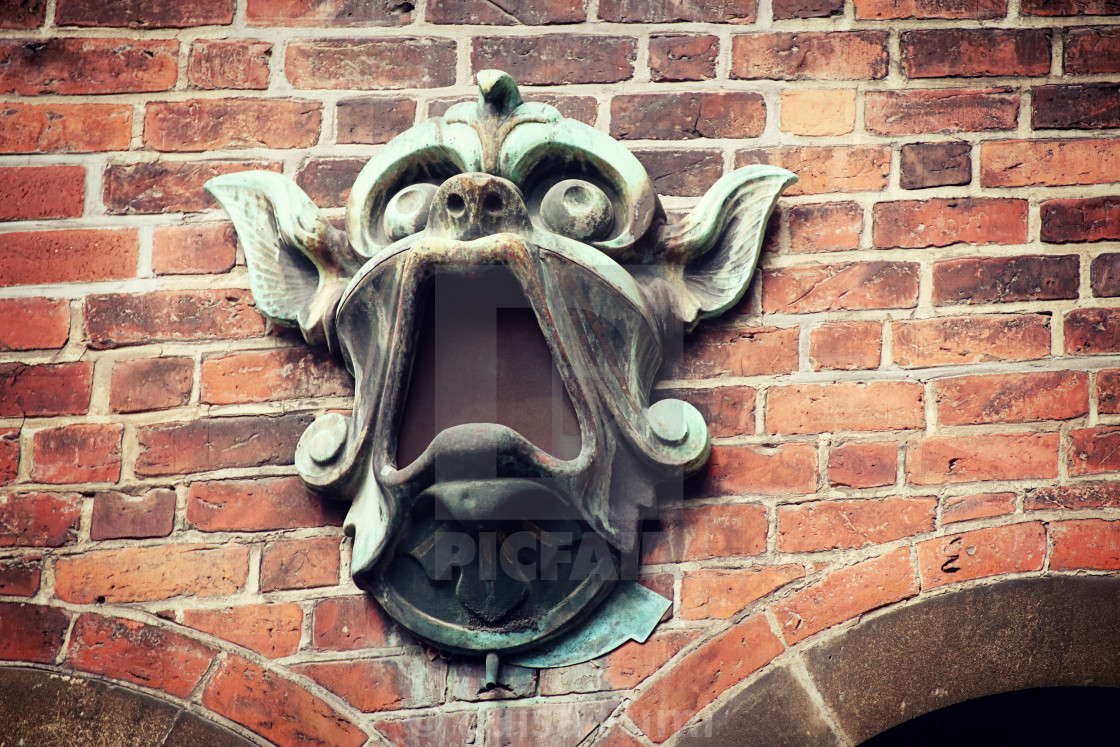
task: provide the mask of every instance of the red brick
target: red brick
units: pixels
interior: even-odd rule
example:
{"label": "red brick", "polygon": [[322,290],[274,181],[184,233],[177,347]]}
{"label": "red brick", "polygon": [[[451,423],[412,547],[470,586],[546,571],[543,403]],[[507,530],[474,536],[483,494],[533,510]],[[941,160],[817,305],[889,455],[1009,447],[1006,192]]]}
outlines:
{"label": "red brick", "polygon": [[189,224],[156,227],[152,241],[152,268],[157,275],[205,274],[220,274],[229,272],[234,266],[237,246],[236,235],[231,223],[191,223]]}
{"label": "red brick", "polygon": [[336,118],[337,122],[337,143],[342,144],[378,144],[385,143],[413,125],[416,117],[416,104],[414,100],[407,98],[370,97],[372,98],[345,99],[338,102]]}
{"label": "red brick", "polygon": [[188,403],[192,386],[194,363],[189,357],[147,359],[130,361],[117,361],[113,362],[110,395],[110,407],[115,412],[128,413],[155,410],[181,406]]}
{"label": "red brick", "polygon": [[1063,50],[1063,70],[1065,74],[1099,74],[1120,72],[1120,29],[1107,27],[1095,28],[1080,27],[1066,29]]}
{"label": "red brick", "polygon": [[893,442],[854,442],[833,447],[830,451],[828,462],[828,481],[833,486],[857,488],[881,487],[894,484],[896,480],[898,457],[898,446]]}
{"label": "red brick", "polygon": [[302,348],[237,353],[205,358],[201,371],[201,401],[210,404],[227,404],[316,397],[347,396],[352,394],[350,375],[324,350],[306,350]]}
{"label": "red brick", "polygon": [[1017,125],[1020,97],[1003,88],[984,89],[958,89],[868,92],[866,102],[865,121],[867,130],[887,135],[922,134],[944,132],[964,132],[1014,129]]}
{"label": "red brick", "polygon": [[1026,496],[1025,505],[1026,510],[1106,508],[1120,507],[1120,483],[1108,482],[1080,482],[1075,484],[1029,489]]}
{"label": "red brick", "polygon": [[1049,16],[1101,15],[1115,15],[1120,14],[1120,8],[1114,0],[1022,0],[1020,13],[1024,15]]}
{"label": "red brick", "polygon": [[702,495],[794,495],[814,492],[817,486],[816,449],[809,443],[791,443],[775,447],[728,446],[714,448],[705,469],[697,479]]}
{"label": "red brick", "polygon": [[227,25],[233,21],[234,0],[116,0],[58,0],[54,23],[65,26],[104,26],[138,28],[182,28],[206,25]]}
{"label": "red brick", "polygon": [[61,649],[64,635],[69,627],[69,616],[61,609],[29,604],[0,602],[0,660],[12,661],[16,660],[43,663],[53,663]]}
{"label": "red brick", "polygon": [[746,619],[712,639],[680,660],[649,687],[628,707],[627,712],[636,725],[655,742],[662,743],[701,710],[731,688],[768,663],[784,650],[784,646],[771,630],[765,617],[758,615]]}
{"label": "red brick", "polygon": [[1069,312],[1065,315],[1064,326],[1065,352],[1069,354],[1105,354],[1120,351],[1120,309],[1100,308],[1081,308]]}
{"label": "red brick", "polygon": [[413,3],[371,3],[364,0],[336,0],[332,2],[322,2],[318,0],[248,0],[246,15],[248,22],[253,25],[270,26],[316,26],[339,27],[366,26],[395,26],[410,23]]}
{"label": "red brick", "polygon": [[44,166],[40,167],[0,167],[0,221],[30,220],[73,217],[81,217],[84,207],[85,168],[80,166]]}
{"label": "red brick", "polygon": [[605,722],[619,704],[619,698],[609,700],[583,701],[554,703],[546,702],[525,706],[494,709],[486,727],[486,744],[495,747],[517,747],[545,743],[559,747],[575,747],[583,744],[601,723]]}
{"label": "red brick", "polygon": [[162,160],[128,165],[109,165],[105,172],[104,202],[108,213],[116,214],[146,214],[202,211],[217,208],[217,203],[202,189],[205,182],[216,176],[248,170],[263,170],[280,171],[279,163],[223,161],[189,162],[170,162]]}
{"label": "red brick", "polygon": [[647,150],[633,152],[645,168],[653,184],[655,192],[661,196],[684,196],[699,197],[706,193],[709,187],[723,175],[723,157],[721,152],[714,150]]}
{"label": "red brick", "polygon": [[[597,98],[590,96],[575,96],[533,92],[530,100],[555,107],[563,116],[578,120],[592,126],[596,123],[599,104]],[[427,108],[427,117],[443,116],[449,108],[455,104],[463,102],[477,102],[477,95],[438,99],[430,102]]]}
{"label": "red brick", "polygon": [[315,204],[323,208],[344,206],[349,196],[351,188],[368,159],[330,159],[312,159],[303,166],[297,176],[296,182],[308,195]]}
{"label": "red brick", "polygon": [[249,89],[262,90],[267,89],[269,80],[269,67],[272,48],[272,43],[264,41],[239,39],[235,40],[220,39],[216,40],[197,40],[191,45],[188,69],[189,86],[198,89]]}
{"label": "red brick", "polygon": [[687,572],[682,576],[681,595],[681,617],[687,620],[712,619],[729,619],[757,600],[805,575],[804,567],[796,563],[777,566],[767,566],[733,569],[704,569]]}
{"label": "red brick", "polygon": [[1041,241],[1052,243],[1109,241],[1120,240],[1120,197],[1106,196],[1097,198],[1049,200],[1041,203]]}
{"label": "red brick", "polygon": [[249,467],[292,464],[295,446],[303,432],[312,420],[312,416],[295,413],[275,416],[245,416],[205,419],[181,423],[168,423],[138,428],[139,453],[136,460],[135,470],[138,475],[149,476],[200,472],[233,467]]}
{"label": "red brick", "polygon": [[217,609],[186,609],[183,614],[183,624],[255,651],[269,658],[275,658],[295,654],[299,646],[303,614],[299,605],[293,602],[278,604],[253,604]]}
{"label": "red brick", "polygon": [[131,538],[164,537],[169,535],[173,529],[176,509],[176,493],[169,489],[152,489],[141,495],[130,495],[114,491],[100,492],[94,496],[90,538],[96,540]]}
{"label": "red brick", "polygon": [[0,417],[36,417],[83,414],[88,412],[92,388],[93,364],[86,362],[73,362],[56,364],[28,365],[21,363],[0,363]]}
{"label": "red brick", "polygon": [[882,334],[882,325],[878,322],[853,322],[829,323],[810,330],[809,353],[809,361],[814,370],[830,369],[835,370],[872,369],[878,368],[881,358]]}
{"label": "red brick", "polygon": [[695,81],[715,78],[719,47],[718,37],[710,35],[673,35],[652,35],[649,44],[649,65],[652,80],[660,82],[669,81]]}
{"label": "red brick", "polygon": [[21,556],[0,559],[0,595],[7,596],[32,597],[39,589],[41,577],[42,557],[37,555]]}
{"label": "red brick", "polygon": [[858,80],[883,78],[888,71],[887,31],[857,31],[853,32],[788,32],[736,35],[732,37],[731,77],[741,79],[808,80]]}
{"label": "red brick", "polygon": [[1120,138],[1104,139],[1075,139],[1002,140],[982,143],[980,179],[982,187],[1055,186],[1120,182]]}
{"label": "red brick", "polygon": [[26,104],[10,102],[0,107],[0,154],[60,153],[79,153],[127,150],[131,142],[132,106],[125,104]]}
{"label": "red brick", "polygon": [[0,29],[32,29],[41,26],[45,20],[46,0],[22,0],[18,2],[9,2],[0,8]]}
{"label": "red brick", "polygon": [[893,353],[896,364],[905,367],[919,367],[999,361],[1031,360],[1046,357],[1050,351],[1049,315],[1037,314],[1018,315],[983,315],[892,322]]}
{"label": "red brick", "polygon": [[341,526],[344,513],[340,504],[310,492],[299,478],[295,476],[249,480],[230,480],[191,483],[186,518],[191,525],[203,531],[261,531],[304,527]]}
{"label": "red brick", "polygon": [[970,495],[945,497],[942,511],[942,523],[945,524],[968,521],[1013,513],[1015,509],[1015,493],[981,493]]}
{"label": "red brick", "polygon": [[54,38],[39,40],[0,40],[0,93],[28,96],[46,93],[55,94],[99,94],[165,91],[173,87],[177,77],[178,42],[171,40],[106,38]]}
{"label": "red brick", "polygon": [[0,262],[4,267],[0,280],[0,287],[7,286],[99,281],[135,277],[139,249],[137,233],[134,229],[95,229],[89,230],[35,231],[7,233],[0,248]]}
{"label": "red brick", "polygon": [[121,472],[121,447],[123,426],[119,424],[73,424],[39,431],[34,434],[31,478],[35,481],[56,484],[64,484],[90,482],[117,482]]}
{"label": "red brick", "polygon": [[1028,200],[1012,199],[968,197],[881,202],[874,205],[873,245],[879,248],[912,248],[948,246],[957,243],[988,244],[1021,244],[1027,241]]}
{"label": "red brick", "polygon": [[843,0],[775,0],[772,4],[773,19],[778,20],[800,18],[811,18],[837,16],[843,13],[844,5]]}
{"label": "red brick", "polygon": [[1050,530],[1053,541],[1050,563],[1051,570],[1120,570],[1120,522],[1095,519],[1082,520],[1056,522],[1050,525]]}
{"label": "red brick", "polygon": [[908,445],[907,462],[907,480],[913,485],[936,485],[991,480],[1014,480],[1057,477],[1058,433],[1022,433],[1018,434],[991,434],[960,436],[935,436],[917,440]]}
{"label": "red brick", "polygon": [[695,389],[660,389],[654,393],[657,400],[669,397],[684,400],[698,409],[707,423],[710,436],[714,438],[730,437],[753,434],[755,430],[754,419],[755,397],[755,389],[747,386],[722,386],[713,388]]}
{"label": "red brick", "polygon": [[431,662],[416,655],[398,656],[392,658],[372,659],[304,664],[294,667],[295,671],[311,678],[362,712],[379,712],[435,705],[442,701],[445,684],[446,664],[437,659]]}
{"label": "red brick", "polygon": [[855,262],[833,265],[818,265],[790,267],[764,271],[762,303],[764,313],[811,313],[823,311],[895,308],[912,308],[917,304],[918,286],[918,264],[879,261],[875,262]]}
{"label": "red brick", "polygon": [[431,0],[426,4],[425,21],[438,24],[462,24],[496,26],[511,25],[541,25],[579,23],[587,19],[581,0],[552,0],[546,3],[535,0],[508,0],[499,5],[483,0]]}
{"label": "red brick", "polygon": [[1110,369],[1097,372],[1096,389],[1098,404],[1098,411],[1103,414],[1120,414],[1120,369]]}
{"label": "red brick", "polygon": [[1069,475],[1085,475],[1120,470],[1120,432],[1120,428],[1112,427],[1102,427],[1070,431],[1069,464]]}
{"label": "red brick", "polygon": [[766,119],[766,107],[761,95],[751,92],[679,93],[618,95],[611,100],[611,135],[619,139],[647,139],[670,140],[705,138],[737,138],[756,137],[762,134]]}
{"label": "red brick", "polygon": [[367,741],[367,735],[338,711],[294,682],[284,679],[278,674],[265,670],[238,656],[231,656],[216,673],[206,687],[202,699],[203,706],[246,727],[276,744],[306,747],[359,747]]}
{"label": "red brick", "polygon": [[704,379],[726,377],[740,377],[789,373],[798,369],[798,329],[766,327],[729,329],[712,327],[703,327],[685,341],[682,357],[671,365],[669,376],[676,379]]}
{"label": "red brick", "polygon": [[252,305],[252,296],[247,290],[226,289],[191,291],[158,291],[141,294],[105,294],[88,296],[85,301],[85,320],[86,334],[90,348],[103,349],[165,341],[190,341],[212,339],[236,339],[260,336],[265,332],[265,321]]}
{"label": "red brick", "polygon": [[[1120,83],[1094,83],[1082,85],[1066,85],[1038,86],[1032,90],[1032,112],[1031,125],[1033,129],[1080,129],[1085,130],[1120,127]],[[1120,34],[1115,45],[1120,49]],[[1110,58],[1107,52],[1103,57]]]}
{"label": "red brick", "polygon": [[936,538],[918,543],[918,566],[924,589],[990,576],[1041,570],[1046,552],[1046,534],[1042,523],[1032,522],[977,530],[957,535]]}
{"label": "red brick", "polygon": [[782,92],[780,126],[783,131],[799,135],[812,136],[844,135],[850,133],[854,129],[856,109],[856,98],[854,89],[802,89]]}
{"label": "red brick", "polygon": [[611,83],[629,79],[632,75],[637,46],[633,38],[596,35],[566,34],[553,34],[533,37],[477,37],[472,39],[471,56],[472,71],[493,68],[505,70],[521,85],[548,85],[594,83]]}
{"label": "red brick", "polygon": [[[415,716],[399,719],[377,721],[374,725],[376,729],[386,736],[394,747],[412,747],[424,743],[444,745],[464,745],[476,743],[474,734],[478,716],[472,712],[438,712],[430,715]],[[452,0],[457,6],[461,0]]]}
{"label": "red brick", "polygon": [[174,152],[195,152],[233,148],[307,148],[317,143],[322,116],[321,103],[293,100],[239,99],[203,99],[182,101],[149,103],[145,110],[144,143],[156,150]]}
{"label": "red brick", "polygon": [[1012,257],[973,257],[935,262],[933,269],[933,301],[935,305],[999,303],[1022,301],[1045,301],[1077,298],[1080,284],[1079,259],[1077,255],[1048,256],[1044,255],[1025,255]]}
{"label": "red brick", "polygon": [[660,529],[655,543],[644,550],[643,563],[648,565],[669,562],[683,562],[713,558],[751,556],[765,552],[768,523],[765,507],[757,504],[730,504],[660,512]]}
{"label": "red brick", "polygon": [[918,498],[890,497],[881,499],[819,501],[778,507],[777,520],[777,547],[780,552],[811,552],[862,547],[872,544],[883,543],[933,530],[937,498]]}
{"label": "red brick", "polygon": [[919,143],[903,145],[900,152],[900,186],[904,189],[920,189],[941,186],[956,186],[970,184],[972,177],[971,143],[965,142],[945,142],[943,143]]}
{"label": "red brick", "polygon": [[797,434],[839,431],[872,431],[920,428],[924,426],[923,384],[915,382],[887,381],[875,381],[864,383],[842,383],[822,385],[801,385],[771,387],[767,401],[766,426],[769,432]]}
{"label": "red brick", "polygon": [[20,428],[0,428],[0,486],[12,483],[17,476],[19,463],[19,446]]}
{"label": "red brick", "polygon": [[371,597],[366,595],[327,598],[316,603],[314,612],[313,647],[318,650],[345,651],[384,647],[397,644],[400,634],[394,624]]}
{"label": "red brick", "polygon": [[357,40],[297,40],[288,45],[285,58],[285,73],[293,86],[302,89],[344,89],[377,90],[408,88],[432,88],[452,85],[455,81],[456,44],[453,40],[417,38],[376,38]]}
{"label": "red brick", "polygon": [[790,243],[790,252],[797,253],[850,250],[859,248],[863,224],[863,207],[857,203],[844,201],[815,204],[796,205],[788,207]]}
{"label": "red brick", "polygon": [[74,493],[0,493],[0,547],[23,546],[48,547],[59,547],[74,543],[77,539],[82,507],[82,496]]}
{"label": "red brick", "polygon": [[287,539],[271,543],[265,547],[262,555],[260,588],[263,592],[331,586],[339,584],[340,560],[340,539],[336,537],[315,537],[303,539]]}
{"label": "red brick", "polygon": [[596,747],[644,747],[645,743],[640,740],[616,724],[610,728],[604,737],[595,743]]}
{"label": "red brick", "polygon": [[0,299],[0,352],[62,348],[69,338],[70,314],[68,301],[43,298]]}
{"label": "red brick", "polygon": [[599,17],[605,21],[625,23],[668,23],[680,21],[714,23],[755,23],[757,8],[757,0],[687,0],[683,2],[676,0],[603,0],[599,7]]}
{"label": "red brick", "polygon": [[70,666],[81,671],[99,674],[160,690],[181,698],[187,698],[199,683],[218,651],[186,636],[139,622],[87,613],[79,617],[72,632],[66,658]]}
{"label": "red brick", "polygon": [[886,20],[891,19],[989,19],[1002,18],[1007,15],[1007,0],[854,0],[855,14],[858,19]]}
{"label": "red brick", "polygon": [[1051,32],[1047,29],[939,29],[903,32],[900,36],[901,67],[908,78],[999,76],[1041,76],[1049,73],[1051,60],[1050,45]]}
{"label": "red brick", "polygon": [[886,187],[890,166],[890,149],[884,146],[850,145],[821,147],[794,147],[760,150],[743,150],[736,153],[736,168],[761,163],[785,168],[797,174],[799,180],[784,193],[790,196],[842,192],[880,191]]}
{"label": "red brick", "polygon": [[1019,422],[1042,420],[1066,420],[1088,414],[1088,377],[1085,373],[1065,371],[1001,374],[943,379],[934,382],[938,419],[942,425]]}
{"label": "red brick", "polygon": [[902,547],[884,555],[831,572],[821,580],[774,606],[773,610],[787,643],[793,644],[830,627],[875,609],[916,595],[919,591],[912,567],[909,547]]}
{"label": "red brick", "polygon": [[610,653],[577,665],[540,670],[540,695],[562,695],[574,693],[632,689],[655,673],[684,648],[698,637],[696,631],[657,631],[644,644],[633,641],[624,644]]}

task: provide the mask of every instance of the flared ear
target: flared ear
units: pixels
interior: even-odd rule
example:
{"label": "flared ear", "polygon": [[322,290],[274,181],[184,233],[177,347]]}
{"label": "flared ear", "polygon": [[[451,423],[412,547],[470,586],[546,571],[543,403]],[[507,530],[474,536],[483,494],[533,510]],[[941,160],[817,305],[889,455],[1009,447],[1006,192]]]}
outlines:
{"label": "flared ear", "polygon": [[706,193],[692,212],[678,223],[665,226],[659,236],[659,255],[682,269],[682,274],[675,285],[672,305],[686,326],[690,327],[700,320],[722,314],[739,301],[748,286],[757,263],[768,220],[782,191],[798,178],[787,170],[770,166],[756,165],[739,169],[718,180]]}
{"label": "flared ear", "polygon": [[248,171],[214,177],[204,187],[229,214],[246,257],[251,289],[258,309],[269,319],[286,326],[299,326],[307,343],[320,344],[327,340],[327,326],[334,307],[347,282],[362,263],[342,232],[334,228],[311,200],[293,181],[279,174],[263,171]]}

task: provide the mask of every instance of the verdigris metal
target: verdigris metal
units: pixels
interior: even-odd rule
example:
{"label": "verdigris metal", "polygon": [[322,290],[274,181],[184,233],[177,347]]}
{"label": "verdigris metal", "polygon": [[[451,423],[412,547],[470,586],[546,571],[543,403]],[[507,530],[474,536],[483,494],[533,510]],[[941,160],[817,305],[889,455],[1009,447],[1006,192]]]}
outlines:
{"label": "verdigris metal", "polygon": [[[489,69],[478,73],[479,101],[460,104],[389,141],[364,167],[350,192],[345,232],[336,229],[293,181],[271,172],[245,172],[213,178],[205,187],[230,214],[245,254],[257,308],[276,323],[299,327],[308,343],[329,345],[356,379],[353,413],[327,413],[307,428],[295,452],[296,469],[310,488],[351,504],[345,527],[354,536],[352,575],[389,613],[424,640],[451,651],[502,656],[530,666],[560,666],[599,655],[630,639],[645,641],[669,603],[624,576],[635,564],[641,520],[655,508],[655,484],[698,470],[710,452],[703,415],[682,400],[649,401],[666,343],[704,319],[723,313],[741,298],[755,269],[766,223],[779,195],[796,177],[782,169],[760,165],[739,169],[717,181],[687,218],[669,224],[642,164],[616,140],[543,104],[523,101],[510,75]],[[532,342],[544,350],[554,376],[531,392]]]}

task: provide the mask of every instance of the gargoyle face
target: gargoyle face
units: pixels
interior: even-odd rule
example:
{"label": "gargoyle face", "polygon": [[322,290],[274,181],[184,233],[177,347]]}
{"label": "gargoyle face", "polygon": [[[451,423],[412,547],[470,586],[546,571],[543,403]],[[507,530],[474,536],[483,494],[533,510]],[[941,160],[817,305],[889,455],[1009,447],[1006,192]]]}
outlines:
{"label": "gargoyle face", "polygon": [[[326,414],[310,426],[297,447],[296,468],[312,489],[352,503],[346,525],[354,537],[352,576],[404,625],[441,648],[476,653],[499,652],[537,665],[578,660],[561,654],[528,655],[561,636],[590,614],[630,614],[645,603],[654,625],[661,612],[634,584],[616,589],[624,560],[635,552],[640,519],[654,507],[654,484],[701,467],[710,449],[706,424],[697,410],[678,400],[648,401],[667,338],[733,306],[751,278],[769,213],[793,174],[771,167],[748,167],[720,179],[687,218],[669,226],[643,167],[611,138],[542,104],[524,103],[509,75],[483,70],[478,103],[460,104],[393,139],[365,166],[350,193],[346,234],[334,229],[294,182],[270,172],[249,172],[217,177],[206,186],[231,215],[246,256],[257,306],[276,322],[299,326],[308,342],[329,344],[356,378],[353,414]],[[649,635],[634,625],[624,638]]]}

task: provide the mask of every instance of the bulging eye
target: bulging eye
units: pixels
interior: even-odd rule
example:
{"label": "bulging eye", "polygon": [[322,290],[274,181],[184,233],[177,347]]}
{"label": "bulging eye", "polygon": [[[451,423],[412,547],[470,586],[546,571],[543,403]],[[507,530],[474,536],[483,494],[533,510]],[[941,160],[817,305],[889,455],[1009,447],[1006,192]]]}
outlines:
{"label": "bulging eye", "polygon": [[580,179],[569,179],[557,183],[550,188],[541,202],[540,217],[549,230],[583,241],[601,239],[609,235],[614,223],[613,207],[605,192],[596,185]]}
{"label": "bulging eye", "polygon": [[396,241],[418,232],[425,228],[433,196],[437,190],[437,186],[429,183],[419,183],[407,187],[398,192],[386,205],[383,220],[384,229],[390,241]]}

